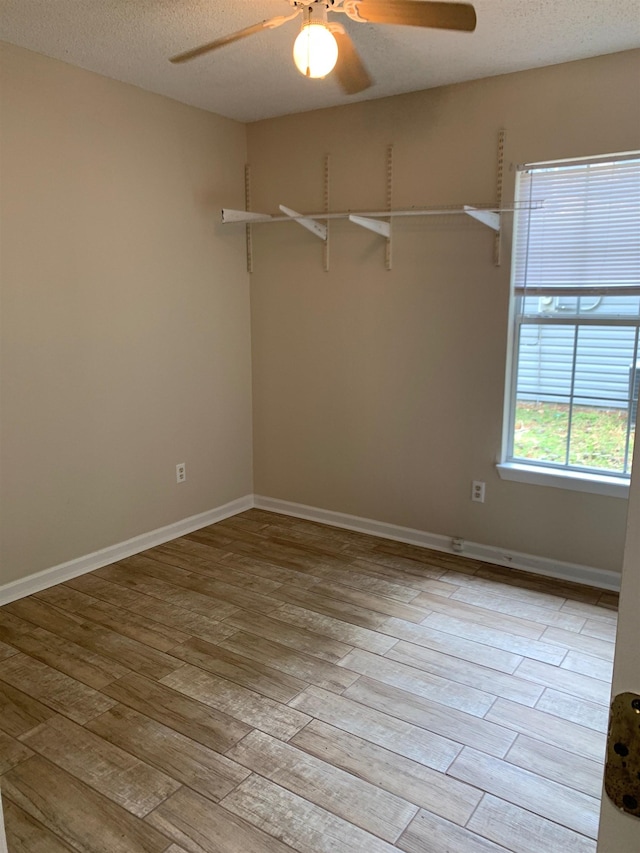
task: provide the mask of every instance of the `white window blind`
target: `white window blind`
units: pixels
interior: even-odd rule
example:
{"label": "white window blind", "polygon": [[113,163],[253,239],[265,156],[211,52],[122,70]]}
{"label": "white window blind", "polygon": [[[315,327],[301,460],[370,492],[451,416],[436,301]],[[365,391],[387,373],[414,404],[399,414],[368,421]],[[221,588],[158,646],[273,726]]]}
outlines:
{"label": "white window blind", "polygon": [[516,240],[514,248],[514,288],[517,295],[600,295],[617,293],[640,293],[640,156],[603,161],[596,160],[559,165],[547,164],[523,167],[519,176],[519,201],[523,204],[542,202],[541,208],[519,210],[516,216]]}

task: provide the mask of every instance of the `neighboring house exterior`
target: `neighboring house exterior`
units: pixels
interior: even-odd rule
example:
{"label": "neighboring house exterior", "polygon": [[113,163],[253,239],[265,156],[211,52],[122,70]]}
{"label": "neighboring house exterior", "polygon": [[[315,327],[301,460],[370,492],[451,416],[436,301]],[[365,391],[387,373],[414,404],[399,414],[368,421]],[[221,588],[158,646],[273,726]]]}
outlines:
{"label": "neighboring house exterior", "polygon": [[[636,342],[636,330],[627,326],[616,327],[592,325],[580,327],[576,352],[575,395],[584,405],[613,409],[625,409],[628,405],[631,388],[635,387],[633,414],[634,421],[640,372],[635,380],[633,363],[640,360]],[[523,326],[518,381],[518,399],[524,401],[564,402],[564,397],[569,393],[574,355],[575,325],[551,325]],[[581,298],[580,314],[591,317],[636,317],[640,306],[639,296],[586,296]],[[536,299],[528,296],[529,308],[545,315],[575,317],[579,297],[559,296]]]}

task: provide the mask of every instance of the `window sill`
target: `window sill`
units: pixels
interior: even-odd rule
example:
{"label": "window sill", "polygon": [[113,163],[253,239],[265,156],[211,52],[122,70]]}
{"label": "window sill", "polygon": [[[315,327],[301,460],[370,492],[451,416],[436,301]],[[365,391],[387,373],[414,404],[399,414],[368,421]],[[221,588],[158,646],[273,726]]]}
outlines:
{"label": "window sill", "polygon": [[513,462],[497,463],[498,474],[502,479],[512,481],[576,491],[585,492],[627,499],[629,494],[629,481],[610,476],[569,471],[556,470],[544,467]]}

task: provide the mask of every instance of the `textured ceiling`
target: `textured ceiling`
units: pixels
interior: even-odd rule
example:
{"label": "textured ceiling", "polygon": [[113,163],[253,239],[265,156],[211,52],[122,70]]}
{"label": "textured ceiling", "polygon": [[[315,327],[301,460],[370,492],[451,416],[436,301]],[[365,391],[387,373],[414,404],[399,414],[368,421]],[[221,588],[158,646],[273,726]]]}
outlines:
{"label": "textured ceiling", "polygon": [[334,79],[306,80],[295,69],[290,53],[299,25],[295,20],[276,30],[265,31],[184,65],[170,65],[168,57],[241,28],[290,11],[288,0],[0,0],[0,39],[134,85],[244,122],[406,92],[640,47],[640,0],[474,0],[478,21],[476,33],[456,33],[399,26],[358,24],[341,15],[332,16],[348,29],[376,83],[374,87],[356,96],[344,96]]}

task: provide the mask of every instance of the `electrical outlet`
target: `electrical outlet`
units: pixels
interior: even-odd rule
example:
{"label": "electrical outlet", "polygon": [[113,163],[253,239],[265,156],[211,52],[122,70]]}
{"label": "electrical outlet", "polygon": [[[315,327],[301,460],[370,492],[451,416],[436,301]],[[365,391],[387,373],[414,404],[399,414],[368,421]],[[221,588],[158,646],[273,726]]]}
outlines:
{"label": "electrical outlet", "polygon": [[178,484],[186,482],[186,463],[178,463],[176,466],[176,481]]}
{"label": "electrical outlet", "polygon": [[471,500],[475,502],[479,502],[484,503],[485,499],[485,482],[479,481],[473,481],[472,484]]}

